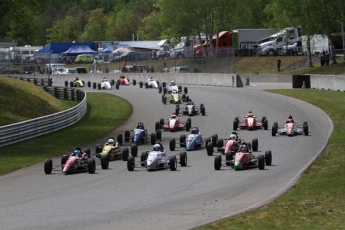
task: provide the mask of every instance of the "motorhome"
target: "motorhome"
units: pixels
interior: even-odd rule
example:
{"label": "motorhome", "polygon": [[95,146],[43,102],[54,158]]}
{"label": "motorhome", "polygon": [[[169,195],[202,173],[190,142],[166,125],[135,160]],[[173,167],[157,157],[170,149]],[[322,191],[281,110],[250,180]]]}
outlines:
{"label": "motorhome", "polygon": [[10,47],[9,51],[10,53],[11,59],[16,59],[20,58],[23,62],[24,61],[28,58],[26,57],[32,56],[38,51],[43,48],[41,47],[43,46],[36,46],[27,45],[23,46],[20,46]]}
{"label": "motorhome", "polygon": [[201,39],[200,41],[199,36],[193,36],[185,37],[181,37],[180,42],[176,44],[176,46],[170,51],[169,56],[172,58],[189,58],[194,57],[194,48],[195,46],[200,44],[204,44],[206,40],[206,38],[205,34],[201,34]]}

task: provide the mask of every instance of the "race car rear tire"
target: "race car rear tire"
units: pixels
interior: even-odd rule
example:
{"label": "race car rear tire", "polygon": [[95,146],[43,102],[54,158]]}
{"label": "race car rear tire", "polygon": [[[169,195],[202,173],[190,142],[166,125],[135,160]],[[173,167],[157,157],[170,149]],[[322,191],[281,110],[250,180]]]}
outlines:
{"label": "race car rear tire", "polygon": [[128,148],[124,148],[122,151],[122,159],[123,161],[127,161],[129,157],[129,152]]}
{"label": "race car rear tire", "polygon": [[205,116],[205,107],[204,105],[201,109],[201,112],[202,116]]}
{"label": "race car rear tire", "polygon": [[234,156],[234,152],[230,151],[231,152],[226,153],[226,165],[229,166],[230,166],[230,161],[233,160]]}
{"label": "race car rear tire", "polygon": [[146,81],[145,83],[145,87],[147,90],[148,86],[148,83]]}
{"label": "race car rear tire", "polygon": [[256,138],[255,137],[252,141],[252,150],[254,151],[258,151],[258,139]]}
{"label": "race car rear tire", "polygon": [[91,81],[88,81],[88,87],[91,87]]}
{"label": "race car rear tire", "polygon": [[308,136],[309,135],[309,131],[308,124],[305,122],[304,121],[303,127],[303,131],[305,136]]}
{"label": "race car rear tire", "polygon": [[184,135],[180,135],[180,147],[185,147],[186,145],[186,136]]}
{"label": "race car rear tire", "polygon": [[275,125],[273,125],[271,131],[272,136],[276,136],[277,130],[277,126]]}
{"label": "race car rear tire", "polygon": [[100,153],[102,152],[103,146],[101,144],[97,144],[95,150],[96,156]]}
{"label": "race car rear tire", "polygon": [[155,131],[160,130],[160,124],[161,123],[157,122],[155,124]]}
{"label": "race car rear tire", "polygon": [[272,154],[270,150],[267,150],[265,153],[265,162],[267,166],[271,166],[272,164]]}
{"label": "race car rear tire", "polygon": [[213,136],[212,134],[211,141],[212,139],[212,144],[213,146],[217,146],[218,136],[219,135],[215,134]]}
{"label": "race car rear tire", "polygon": [[130,132],[131,131],[127,130],[125,132],[125,142],[129,142],[130,140]]}
{"label": "race car rear tire", "polygon": [[233,130],[237,130],[238,126],[238,122],[239,121],[235,120],[233,122]]}
{"label": "race car rear tire", "polygon": [[207,148],[208,143],[212,141],[211,140],[210,138],[205,138],[205,145]]}
{"label": "race car rear tire", "polygon": [[74,87],[74,82],[72,81],[70,81],[70,87]]}
{"label": "race car rear tire", "polygon": [[141,80],[139,83],[139,88],[142,88],[143,86],[143,82]]}
{"label": "race car rear tire", "polygon": [[235,117],[235,122],[236,120],[238,124],[239,122],[239,117]]}
{"label": "race car rear tire", "polygon": [[61,158],[61,167],[63,170],[63,167],[68,159],[70,157],[67,155],[63,155]]}
{"label": "race car rear tire", "polygon": [[160,85],[158,88],[158,93],[162,93],[162,87]]}
{"label": "race car rear tire", "polygon": [[261,121],[263,124],[265,120],[267,120],[265,116],[263,116],[261,120]]}
{"label": "race car rear tire", "polygon": [[96,89],[97,85],[97,83],[95,82],[93,82],[93,89]]}
{"label": "race car rear tire", "polygon": [[89,174],[94,174],[96,170],[96,164],[94,158],[90,158],[92,159],[88,159],[88,170]]}
{"label": "race car rear tire", "polygon": [[91,156],[91,152],[89,148],[85,148],[87,149],[84,149],[84,151],[87,155],[89,159]]}
{"label": "race car rear tire", "polygon": [[117,141],[119,145],[122,145],[123,143],[123,135],[122,134],[118,134],[117,137]]}
{"label": "race car rear tire", "polygon": [[183,167],[187,166],[187,159],[188,161],[187,157],[187,153],[185,152],[181,152],[180,155],[180,165]]}
{"label": "race car rear tire", "polygon": [[214,151],[212,142],[208,142],[206,146],[207,154],[208,156],[212,156]]}
{"label": "race car rear tire", "polygon": [[278,127],[278,122],[274,122],[273,126],[274,124],[274,126]]}
{"label": "race car rear tire", "polygon": [[263,124],[263,126],[264,130],[268,130],[268,121],[269,120],[265,119],[262,124]]}
{"label": "race car rear tire", "polygon": [[138,153],[138,146],[136,144],[132,144],[131,147],[131,155],[135,157],[137,157]]}
{"label": "race car rear tire", "polygon": [[171,171],[175,171],[177,168],[177,161],[176,156],[171,156],[169,160],[169,164],[170,168]]}
{"label": "race car rear tire", "polygon": [[176,147],[176,140],[175,139],[171,139],[169,143],[169,147],[170,151],[174,151]]}
{"label": "race car rear tire", "polygon": [[218,139],[217,144],[217,148],[222,148],[224,145],[224,143],[223,139]]}
{"label": "race car rear tire", "polygon": [[134,78],[133,80],[133,84],[135,87],[136,83],[136,80]]}
{"label": "race car rear tire", "polygon": [[143,163],[147,160],[148,154],[147,152],[142,152],[141,155],[141,166],[144,167],[145,167],[146,163]]}
{"label": "race car rear tire", "polygon": [[64,83],[65,87],[68,87],[68,81],[65,81]]}
{"label": "race car rear tire", "polygon": [[214,166],[215,170],[220,170],[221,169],[222,159],[221,155],[217,155],[215,158],[214,162]]}
{"label": "race car rear tire", "polygon": [[186,87],[184,87],[184,93],[187,94],[188,94],[188,88]]}
{"label": "race car rear tire", "polygon": [[263,155],[259,155],[257,158],[258,162],[258,166],[259,170],[264,170],[265,168],[265,160]]}
{"label": "race car rear tire", "polygon": [[108,169],[109,167],[109,159],[108,154],[101,154],[101,165],[102,169]]}
{"label": "race car rear tire", "polygon": [[167,103],[167,99],[165,95],[163,95],[162,100],[163,104],[166,104]]}
{"label": "race car rear tire", "polygon": [[189,96],[187,94],[186,97],[185,101],[188,102],[189,100]]}
{"label": "race car rear tire", "polygon": [[44,165],[44,170],[45,174],[51,174],[53,166],[53,163],[51,159],[46,159]]}
{"label": "race car rear tire", "polygon": [[164,89],[166,86],[166,82],[163,82],[162,85]]}
{"label": "race car rear tire", "polygon": [[118,90],[120,86],[120,84],[118,83],[116,83],[115,88]]}
{"label": "race car rear tire", "polygon": [[151,145],[157,144],[156,143],[157,139],[156,133],[151,133]]}
{"label": "race car rear tire", "polygon": [[189,120],[187,120],[185,127],[186,127],[186,131],[190,131],[191,125],[191,121]]}
{"label": "race car rear tire", "polygon": [[101,84],[99,82],[98,84],[98,88],[100,91],[101,87]]}
{"label": "race car rear tire", "polygon": [[131,155],[128,159],[127,163],[127,167],[128,171],[134,171],[135,165],[135,158],[132,156]]}
{"label": "race car rear tire", "polygon": [[161,141],[162,139],[162,135],[161,130],[157,130],[156,133],[156,140],[157,140]]}
{"label": "race car rear tire", "polygon": [[167,94],[167,88],[165,87],[163,87],[163,94]]}

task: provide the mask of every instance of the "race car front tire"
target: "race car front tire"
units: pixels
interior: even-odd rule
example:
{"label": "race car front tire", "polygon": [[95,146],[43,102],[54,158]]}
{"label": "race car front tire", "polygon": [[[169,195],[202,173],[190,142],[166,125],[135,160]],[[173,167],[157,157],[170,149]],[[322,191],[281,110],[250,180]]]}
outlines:
{"label": "race car front tire", "polygon": [[185,147],[186,145],[186,136],[184,135],[180,135],[180,147]]}
{"label": "race car front tire", "polygon": [[122,159],[123,161],[127,161],[129,157],[129,152],[128,148],[124,148],[122,151]]}
{"label": "race car front tire", "polygon": [[138,146],[136,144],[132,144],[131,147],[131,155],[135,157],[137,157],[138,153]]}
{"label": "race car front tire", "polygon": [[94,174],[96,170],[96,164],[94,158],[90,158],[92,159],[88,159],[88,170],[89,174]]}
{"label": "race car front tire", "polygon": [[267,166],[271,166],[272,164],[272,154],[270,150],[267,150],[265,153],[265,162]]}
{"label": "race car front tire", "polygon": [[127,130],[125,132],[125,142],[129,142],[130,140],[130,132],[131,131]]}
{"label": "race car front tire", "polygon": [[61,168],[63,169],[64,166],[69,157],[68,155],[63,155],[61,158]]}
{"label": "race car front tire", "polygon": [[170,151],[174,151],[176,147],[176,140],[175,139],[171,139],[169,143],[169,147]]}
{"label": "race car front tire", "polygon": [[151,145],[157,144],[156,143],[157,139],[156,133],[151,133]]}
{"label": "race car front tire", "polygon": [[135,158],[132,156],[131,155],[128,159],[127,163],[127,167],[128,171],[134,171],[135,165]]}
{"label": "race car front tire", "polygon": [[221,169],[222,159],[221,155],[217,155],[215,158],[214,162],[214,166],[215,170],[220,170]]}
{"label": "race car front tire", "polygon": [[214,151],[212,142],[208,142],[206,146],[207,155],[210,156],[214,155],[213,154],[213,149]]}
{"label": "race car front tire", "polygon": [[258,139],[256,138],[255,137],[252,141],[252,150],[254,151],[258,151]]}
{"label": "race car front tire", "polygon": [[145,167],[146,163],[145,163],[147,159],[148,155],[148,153],[146,152],[142,152],[141,155],[141,166],[144,167]]}
{"label": "race car front tire", "polygon": [[183,167],[187,166],[187,153],[185,152],[181,152],[180,155],[180,165]]}
{"label": "race car front tire", "polygon": [[109,167],[109,158],[107,154],[101,154],[101,165],[102,169],[108,169]]}
{"label": "race car front tire", "polygon": [[119,145],[122,145],[123,143],[123,138],[122,134],[118,134],[117,137],[117,141]]}
{"label": "race car front tire", "polygon": [[258,162],[258,166],[259,170],[264,170],[265,168],[265,160],[263,155],[259,155],[257,158]]}
{"label": "race car front tire", "polygon": [[176,171],[177,167],[177,161],[176,156],[171,156],[169,160],[169,164],[171,172],[172,171]]}

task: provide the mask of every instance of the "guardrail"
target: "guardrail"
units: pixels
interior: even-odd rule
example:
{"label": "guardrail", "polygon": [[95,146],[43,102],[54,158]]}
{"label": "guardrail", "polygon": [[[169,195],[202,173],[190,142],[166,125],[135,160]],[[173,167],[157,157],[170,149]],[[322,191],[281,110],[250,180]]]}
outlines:
{"label": "guardrail", "polygon": [[59,99],[72,100],[76,100],[81,101],[77,105],[67,110],[53,114],[17,123],[3,126],[0,127],[0,147],[9,145],[33,138],[62,129],[69,126],[74,124],[80,120],[85,114],[87,110],[87,100],[86,93],[79,89],[71,89],[60,87],[44,86],[47,85],[44,81],[32,79],[27,80],[42,86],[45,91]]}

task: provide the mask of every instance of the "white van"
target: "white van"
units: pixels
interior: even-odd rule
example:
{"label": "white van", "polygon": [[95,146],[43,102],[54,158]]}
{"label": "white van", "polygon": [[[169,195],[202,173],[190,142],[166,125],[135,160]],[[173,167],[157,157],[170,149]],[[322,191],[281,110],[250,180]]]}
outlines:
{"label": "white van", "polygon": [[174,72],[181,73],[190,73],[190,70],[188,66],[178,66],[174,67],[171,67],[169,71],[171,73],[176,73]]}
{"label": "white van", "polygon": [[50,63],[45,65],[45,69],[46,73],[49,73],[51,70],[51,74],[64,74],[68,72],[67,67],[66,69],[66,64],[62,63]]}

